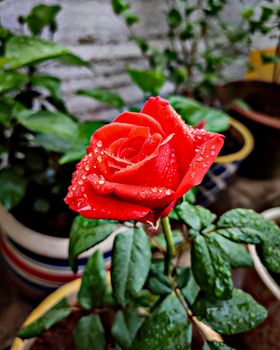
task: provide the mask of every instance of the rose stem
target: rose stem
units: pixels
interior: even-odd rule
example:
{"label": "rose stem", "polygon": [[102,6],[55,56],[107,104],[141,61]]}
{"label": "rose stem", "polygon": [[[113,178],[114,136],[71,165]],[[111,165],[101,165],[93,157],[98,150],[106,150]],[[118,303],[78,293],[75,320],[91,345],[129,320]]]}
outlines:
{"label": "rose stem", "polygon": [[165,274],[169,276],[171,275],[172,271],[172,264],[171,264],[173,256],[175,255],[176,251],[174,244],[172,232],[170,224],[169,219],[170,218],[166,217],[161,220],[162,224],[163,231],[167,247],[167,249],[165,257]]}
{"label": "rose stem", "polygon": [[185,310],[187,315],[189,318],[195,325],[198,329],[200,333],[205,341],[210,341],[223,342],[223,339],[220,334],[215,331],[210,327],[204,323],[198,320],[196,316],[194,316],[181,294],[180,290],[176,287],[174,290],[177,297],[181,304]]}

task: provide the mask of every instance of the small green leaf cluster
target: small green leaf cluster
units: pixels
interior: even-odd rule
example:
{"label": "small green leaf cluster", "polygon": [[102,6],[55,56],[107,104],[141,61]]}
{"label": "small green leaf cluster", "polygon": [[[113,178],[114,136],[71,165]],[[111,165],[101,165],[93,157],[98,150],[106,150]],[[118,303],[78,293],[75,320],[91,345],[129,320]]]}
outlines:
{"label": "small green leaf cluster", "polygon": [[[128,28],[131,40],[137,45],[153,72],[161,71],[164,79],[174,82],[176,93],[183,93],[201,99],[208,104],[212,102],[216,84],[221,83],[225,78],[226,68],[246,52],[248,53],[252,45],[253,34],[265,35],[273,33],[278,27],[277,20],[279,13],[279,5],[269,0],[262,2],[258,5],[250,6],[239,4],[239,13],[234,16],[240,20],[231,19],[227,14],[227,5],[230,5],[230,1],[222,0],[203,0],[196,2],[166,0],[166,14],[167,38],[166,45],[161,49],[155,46],[151,40],[142,38],[137,35],[137,23],[141,21],[140,17],[134,16],[137,20],[128,22],[126,18],[127,11],[131,12],[131,2],[127,0],[112,0],[112,7],[117,15],[122,16]],[[277,56],[263,56],[264,62],[274,63],[278,62]],[[142,89],[141,82],[137,79],[131,79]]]}
{"label": "small green leaf cluster", "polygon": [[[0,202],[8,209],[12,209],[24,200],[27,191],[37,189],[41,195],[34,199],[34,203],[28,203],[34,212],[38,214],[47,212],[54,202],[61,202],[67,190],[67,176],[73,171],[65,170],[72,166],[65,164],[79,160],[84,156],[91,136],[95,130],[104,125],[102,121],[80,121],[74,116],[70,114],[63,99],[61,88],[61,81],[58,77],[42,72],[39,65],[52,59],[68,65],[87,66],[86,62],[66,48],[50,40],[44,40],[41,36],[47,32],[54,34],[57,29],[57,16],[60,10],[60,5],[51,5],[39,4],[32,8],[29,14],[18,18],[22,34],[13,33],[0,25],[0,159]],[[109,92],[104,93],[99,91],[96,98],[104,102],[112,104],[119,108],[123,105],[123,101]]]}
{"label": "small green leaf cluster", "polygon": [[[248,294],[233,286],[231,272],[236,267],[253,267],[253,262],[244,244],[255,244],[259,246],[263,262],[269,270],[280,273],[280,227],[250,209],[234,209],[225,213],[219,218],[206,208],[184,201],[176,206],[171,217],[177,230],[171,231],[165,217],[162,222],[162,229],[152,233],[139,224],[128,222],[121,223],[107,220],[91,220],[78,216],[74,221],[70,236],[69,257],[72,270],[77,271],[76,259],[81,254],[90,249],[94,250],[88,261],[84,271],[78,297],[78,303],[74,308],[79,308],[85,312],[78,321],[74,331],[74,339],[77,350],[93,348],[100,349],[137,350],[152,349],[156,350],[191,349],[194,341],[192,327],[198,327],[203,337],[203,349],[233,349],[223,343],[220,335],[231,335],[248,331],[262,322],[267,316],[267,311]],[[69,307],[59,304],[44,316],[19,332],[19,337],[26,338],[38,335],[62,319],[69,316]],[[112,234],[115,234],[112,252],[111,270],[106,272],[106,266],[102,253],[96,248],[97,244],[105,240]],[[175,240],[175,255],[170,257],[171,245]],[[206,332],[205,327],[211,329],[210,333]]]}

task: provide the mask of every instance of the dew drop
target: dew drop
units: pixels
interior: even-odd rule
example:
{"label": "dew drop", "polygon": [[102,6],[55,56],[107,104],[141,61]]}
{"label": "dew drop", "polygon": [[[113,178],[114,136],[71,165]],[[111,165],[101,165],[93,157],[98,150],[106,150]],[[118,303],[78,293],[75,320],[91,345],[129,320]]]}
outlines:
{"label": "dew drop", "polygon": [[103,179],[101,179],[97,182],[101,185],[103,185],[105,182],[105,180]]}
{"label": "dew drop", "polygon": [[157,187],[153,187],[152,189],[151,187],[151,191],[154,193],[156,193],[158,191]]}
{"label": "dew drop", "polygon": [[90,169],[91,168],[87,165],[85,168],[86,171],[89,171]]}
{"label": "dew drop", "polygon": [[102,147],[103,144],[101,140],[98,140],[100,141],[96,141],[98,142],[96,143],[98,147]]}
{"label": "dew drop", "polygon": [[85,180],[86,178],[85,174],[84,176],[83,174],[82,179]]}
{"label": "dew drop", "polygon": [[89,153],[88,156],[91,157],[93,156],[92,153]]}
{"label": "dew drop", "polygon": [[98,148],[95,148],[94,151],[94,153],[98,153],[99,152]]}
{"label": "dew drop", "polygon": [[166,195],[171,195],[171,190],[169,189],[168,188],[165,192]]}
{"label": "dew drop", "polygon": [[196,160],[200,162],[204,160],[203,159],[202,157],[198,157],[200,158],[196,158],[198,159]]}
{"label": "dew drop", "polygon": [[71,192],[69,192],[68,195],[69,198],[73,197],[73,193]]}
{"label": "dew drop", "polygon": [[100,156],[99,157],[98,155],[97,160],[100,164],[102,161],[102,157]]}
{"label": "dew drop", "polygon": [[79,185],[83,185],[83,180],[81,180],[79,181],[78,182]]}

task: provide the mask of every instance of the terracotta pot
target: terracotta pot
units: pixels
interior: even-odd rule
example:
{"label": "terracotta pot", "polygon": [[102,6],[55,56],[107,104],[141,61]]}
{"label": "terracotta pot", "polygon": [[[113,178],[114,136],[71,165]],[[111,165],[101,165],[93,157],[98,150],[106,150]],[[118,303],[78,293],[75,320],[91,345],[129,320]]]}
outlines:
{"label": "terracotta pot", "polygon": [[[253,259],[256,271],[250,271],[245,275],[243,288],[248,292],[260,303],[268,310],[268,317],[264,322],[255,329],[243,335],[243,338],[249,350],[280,350],[280,286],[275,281],[262,263],[257,253],[255,246],[249,246],[249,251]],[[280,207],[267,210],[262,213],[265,217],[276,221],[280,220]]]}
{"label": "terracotta pot", "polygon": [[224,190],[232,179],[243,161],[250,153],[254,146],[254,140],[252,135],[250,132],[243,124],[232,118],[230,120],[230,125],[233,129],[233,136],[239,139],[241,144],[242,144],[241,149],[234,153],[228,154],[223,156],[219,156],[208,172],[205,176],[201,185],[198,186],[197,203],[204,206],[208,206],[216,201],[218,196],[222,190]]}
{"label": "terracotta pot", "polygon": [[114,237],[116,232],[99,245],[78,257],[77,261],[78,265],[78,273],[74,274],[71,269],[68,262],[68,250],[69,238],[59,238],[39,233],[28,228],[23,225],[18,221],[0,204],[0,252],[9,269],[12,280],[20,287],[22,291],[33,297],[40,297],[52,292],[62,285],[80,276],[87,261],[87,257],[91,255],[96,248],[102,251],[109,269],[111,254],[111,250]]}
{"label": "terracotta pot", "polygon": [[[251,81],[238,81],[227,84],[218,88],[218,97],[220,101],[228,106],[230,110],[230,114],[239,120],[247,126],[253,134],[255,141],[255,146],[253,151],[241,168],[242,174],[247,176],[259,178],[266,178],[279,176],[280,172],[280,106],[279,102],[280,94],[280,84],[258,81]],[[247,109],[242,107],[233,100],[240,99],[249,105],[252,109]]]}

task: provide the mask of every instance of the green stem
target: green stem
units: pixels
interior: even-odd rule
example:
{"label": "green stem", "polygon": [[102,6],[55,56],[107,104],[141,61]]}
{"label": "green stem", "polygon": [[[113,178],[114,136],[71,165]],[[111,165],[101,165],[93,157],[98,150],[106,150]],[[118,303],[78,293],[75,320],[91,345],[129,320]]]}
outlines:
{"label": "green stem", "polygon": [[162,226],[165,239],[167,247],[165,258],[165,274],[170,276],[172,271],[172,259],[174,255],[175,257],[176,250],[174,244],[172,232],[170,224],[169,219],[170,218],[166,217],[162,219]]}

